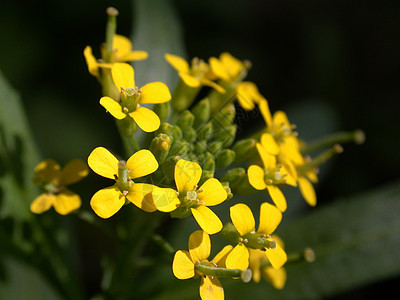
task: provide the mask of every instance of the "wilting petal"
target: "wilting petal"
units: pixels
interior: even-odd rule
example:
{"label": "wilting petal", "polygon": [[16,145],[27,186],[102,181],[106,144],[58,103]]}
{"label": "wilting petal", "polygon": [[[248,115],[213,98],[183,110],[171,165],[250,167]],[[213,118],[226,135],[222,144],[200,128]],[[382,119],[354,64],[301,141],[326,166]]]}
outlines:
{"label": "wilting petal", "polygon": [[118,172],[118,161],[116,157],[103,147],[96,147],[91,153],[88,158],[88,164],[91,169],[97,174],[107,178],[114,179]]}
{"label": "wilting petal", "polygon": [[190,256],[192,260],[193,263],[206,259],[209,257],[211,249],[211,243],[209,235],[204,231],[202,230],[197,230],[190,235],[188,245]]}
{"label": "wilting petal", "polygon": [[126,162],[126,166],[130,172],[129,174],[132,179],[139,178],[151,174],[157,170],[159,165],[152,152],[146,149],[142,149],[134,153]]}
{"label": "wilting petal", "polygon": [[128,114],[132,117],[136,123],[143,131],[148,132],[152,132],[157,130],[160,126],[160,120],[157,114],[151,110],[145,107],[138,107],[136,110]]}
{"label": "wilting petal", "polygon": [[287,205],[285,197],[281,191],[277,186],[271,185],[267,185],[267,189],[270,196],[273,201],[280,211],[282,212],[286,211],[287,207]]}
{"label": "wilting petal", "polygon": [[230,269],[239,269],[244,270],[248,268],[249,264],[249,252],[247,248],[241,243],[239,243],[229,254],[226,259],[226,267]]}
{"label": "wilting petal", "polygon": [[120,92],[122,88],[126,89],[127,88],[135,88],[134,74],[134,70],[129,64],[125,63],[114,63],[112,66],[111,71],[113,80],[115,85],[119,91]]}
{"label": "wilting petal", "polygon": [[174,171],[174,176],[178,192],[181,193],[186,193],[192,190],[196,190],[196,186],[200,179],[202,174],[202,169],[198,163],[189,161],[181,159],[176,163]]}
{"label": "wilting petal", "polygon": [[62,215],[65,215],[77,209],[81,206],[81,201],[80,196],[76,194],[67,190],[57,195],[53,205],[56,212]]}
{"label": "wilting petal", "polygon": [[125,198],[118,188],[116,186],[113,186],[100,190],[94,194],[90,202],[91,207],[98,216],[102,218],[108,218],[112,216],[120,210],[125,203]]}
{"label": "wilting petal", "polygon": [[199,188],[197,192],[197,196],[199,200],[204,202],[204,205],[208,206],[212,206],[217,205],[223,202],[227,197],[227,193],[226,191],[220,182],[220,181],[215,178],[210,178]]}
{"label": "wilting petal", "polygon": [[210,276],[206,276],[201,278],[201,282],[199,290],[200,294],[202,300],[223,300],[224,298],[224,290],[218,278]]}
{"label": "wilting petal", "polygon": [[87,165],[83,161],[79,159],[76,159],[71,161],[64,166],[61,171],[60,180],[61,184],[66,185],[74,183],[79,181],[82,179],[87,176],[89,171]]}
{"label": "wilting petal", "polygon": [[274,269],[279,269],[285,264],[287,260],[287,256],[286,253],[281,246],[277,243],[275,249],[266,249],[266,254],[271,264]]}
{"label": "wilting petal", "polygon": [[205,206],[200,206],[196,208],[191,208],[191,211],[194,217],[201,228],[206,232],[211,235],[216,233],[222,230],[223,225],[219,218],[212,210]]}
{"label": "wilting petal", "polygon": [[302,195],[306,201],[310,206],[315,206],[317,201],[316,196],[316,194],[313,185],[304,177],[300,177],[298,178],[299,188]]}
{"label": "wilting petal", "polygon": [[189,70],[189,64],[182,58],[178,56],[170,54],[166,53],[168,54],[165,54],[165,58],[170,65],[175,69],[180,72],[188,72]]}
{"label": "wilting petal", "polygon": [[248,179],[251,186],[258,190],[262,190],[266,189],[267,186],[265,182],[264,177],[265,174],[263,169],[257,165],[251,165],[248,169],[247,174],[248,172]]}
{"label": "wilting petal", "polygon": [[106,110],[108,112],[114,117],[119,120],[123,119],[126,117],[126,113],[123,112],[122,109],[121,105],[116,101],[109,97],[105,96],[100,99],[100,103]]}
{"label": "wilting petal", "polygon": [[54,203],[56,199],[56,196],[52,194],[46,193],[44,193],[35,198],[35,200],[31,203],[30,208],[31,212],[35,213],[36,214],[40,214],[50,209],[50,208]]}
{"label": "wilting petal", "polygon": [[260,223],[257,232],[269,235],[272,234],[280,223],[282,219],[282,214],[280,210],[276,207],[268,203],[263,203],[260,208]]}
{"label": "wilting petal", "polygon": [[248,206],[242,203],[240,203],[230,207],[230,216],[233,224],[238,231],[241,236],[245,235],[245,234],[249,233],[255,229],[255,222],[253,214]]}
{"label": "wilting petal", "polygon": [[160,82],[153,82],[147,84],[140,88],[142,91],[140,98],[140,103],[164,103],[170,100],[171,96],[170,92],[168,88],[164,83]]}
{"label": "wilting petal", "polygon": [[195,274],[194,265],[190,257],[190,254],[186,251],[178,250],[175,254],[173,261],[172,270],[173,268],[173,273],[177,279],[188,279],[194,277]]}
{"label": "wilting petal", "polygon": [[140,183],[136,183],[131,186],[131,187],[126,197],[131,202],[139,208],[147,212],[153,212],[157,210],[157,209],[154,203],[153,196],[153,192],[159,188],[155,186],[150,184]]}

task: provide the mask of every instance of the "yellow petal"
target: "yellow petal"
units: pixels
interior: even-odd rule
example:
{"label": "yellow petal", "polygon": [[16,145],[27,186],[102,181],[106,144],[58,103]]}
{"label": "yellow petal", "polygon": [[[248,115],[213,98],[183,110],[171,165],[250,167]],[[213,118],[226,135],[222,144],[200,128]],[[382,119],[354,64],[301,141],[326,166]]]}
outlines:
{"label": "yellow petal", "polygon": [[277,155],[280,151],[280,149],[273,136],[269,133],[264,133],[261,137],[261,144],[267,151],[269,153],[273,155]]}
{"label": "yellow petal", "polygon": [[35,213],[36,214],[40,214],[50,209],[50,207],[54,204],[56,197],[52,194],[44,193],[35,198],[35,200],[31,203],[30,208],[31,212]]}
{"label": "yellow petal", "polygon": [[188,245],[190,256],[193,263],[195,263],[202,260],[208,259],[211,249],[211,243],[209,235],[204,231],[202,230],[197,230],[190,235]]}
{"label": "yellow petal", "polygon": [[254,101],[255,97],[256,87],[254,83],[248,82],[242,82],[240,83],[239,83],[236,89],[238,102],[243,109],[248,110],[253,110],[255,107]]}
{"label": "yellow petal", "polygon": [[287,256],[286,253],[281,246],[277,243],[277,245],[275,249],[266,249],[266,254],[271,264],[274,269],[279,269],[285,264],[287,260]]}
{"label": "yellow petal", "polygon": [[190,258],[190,254],[186,251],[185,251],[180,250],[175,253],[172,267],[174,276],[179,279],[188,279],[194,277],[195,273],[194,264]]}
{"label": "yellow petal", "polygon": [[115,50],[115,55],[119,58],[126,55],[126,54],[130,52],[132,48],[132,44],[129,38],[126,37],[121,35],[115,34],[113,37],[113,41],[112,48],[114,52]]}
{"label": "yellow petal", "polygon": [[248,248],[249,254],[249,268],[251,269],[252,273],[252,278],[254,282],[258,283],[260,280],[261,275],[260,268],[260,264],[263,259],[267,260],[267,258],[265,252],[264,252],[259,249],[254,249]]}
{"label": "yellow petal", "polygon": [[60,166],[56,161],[51,159],[48,159],[41,162],[35,167],[34,172],[34,180],[33,178],[34,183],[38,185],[42,185],[47,183],[51,183],[54,180],[59,180],[60,176],[60,171],[61,167]]}
{"label": "yellow petal", "polygon": [[160,126],[160,120],[157,114],[155,113],[151,110],[145,107],[138,107],[136,110],[128,114],[132,117],[136,123],[143,131],[148,132],[153,132],[157,130]]}
{"label": "yellow petal", "polygon": [[126,113],[123,112],[122,109],[121,105],[118,102],[107,96],[100,98],[100,103],[106,110],[108,112],[114,117],[119,120],[123,119],[126,117]]}
{"label": "yellow petal", "polygon": [[241,236],[245,235],[245,234],[249,233],[255,229],[255,222],[253,214],[248,206],[242,203],[240,203],[230,207],[230,216],[233,224],[238,231]]}
{"label": "yellow petal", "polygon": [[94,76],[98,76],[99,75],[98,68],[98,64],[95,57],[94,57],[92,53],[92,49],[90,46],[86,46],[84,50],[84,55],[87,65],[89,73]]}
{"label": "yellow petal", "polygon": [[283,125],[289,128],[290,128],[290,124],[288,119],[286,113],[282,111],[278,111],[274,113],[272,120],[273,123],[276,124]]}
{"label": "yellow petal", "polygon": [[195,209],[191,208],[191,211],[194,217],[201,228],[206,232],[211,235],[216,233],[222,230],[223,225],[219,218],[212,210],[207,207],[202,205],[196,208]]}
{"label": "yellow petal", "polygon": [[130,177],[133,179],[145,176],[152,173],[156,171],[158,167],[158,163],[151,151],[143,149],[136,152],[127,160],[126,165],[130,173]]}
{"label": "yellow petal", "polygon": [[244,67],[243,63],[239,60],[234,57],[229,53],[227,52],[225,52],[220,55],[220,60],[227,70],[229,74],[229,75],[233,80],[236,76],[237,77]]}
{"label": "yellow petal", "polygon": [[280,211],[282,212],[286,211],[287,207],[287,205],[285,197],[281,191],[277,186],[271,185],[267,185],[267,189],[270,196],[273,201]]}
{"label": "yellow petal", "polygon": [[259,154],[263,162],[264,168],[270,170],[275,168],[276,166],[276,156],[268,152],[260,143],[256,143],[256,147]]}
{"label": "yellow petal", "polygon": [[188,161],[181,159],[176,163],[174,171],[174,176],[178,192],[181,193],[186,193],[189,191],[198,189],[196,187],[200,179],[202,174],[202,170],[199,164],[195,162]]}
{"label": "yellow petal", "polygon": [[170,100],[171,96],[170,92],[168,88],[164,83],[160,82],[152,82],[154,83],[149,83],[140,88],[142,91],[140,98],[140,103],[164,103]]}
{"label": "yellow petal", "polygon": [[287,276],[287,272],[286,272],[285,268],[275,269],[271,267],[267,267],[263,269],[263,274],[264,278],[268,281],[277,289],[283,289],[285,285]]}
{"label": "yellow petal", "polygon": [[154,204],[159,211],[166,212],[170,212],[174,210],[179,206],[180,202],[180,201],[177,196],[177,192],[175,190],[168,188],[158,188],[153,191],[153,198]]}
{"label": "yellow petal", "polygon": [[267,100],[262,100],[264,101],[260,101],[259,106],[260,111],[263,117],[265,122],[266,122],[267,127],[272,125],[272,118],[269,107]]}
{"label": "yellow petal", "polygon": [[203,85],[208,86],[215,89],[217,91],[222,94],[223,94],[227,91],[224,88],[212,81],[204,78],[200,80],[200,83]]}
{"label": "yellow petal", "polygon": [[201,81],[185,72],[179,72],[179,75],[183,82],[188,86],[192,88],[195,88],[200,87],[201,83]]}
{"label": "yellow petal", "polygon": [[119,61],[125,62],[128,61],[132,61],[143,60],[147,58],[148,58],[148,53],[145,51],[130,51],[130,52],[119,58]]}
{"label": "yellow petal", "polygon": [[115,85],[119,91],[120,92],[122,88],[126,89],[127,88],[135,88],[134,74],[134,70],[129,64],[125,63],[114,63],[112,66],[111,71],[113,80]]}
{"label": "yellow petal", "polygon": [[244,270],[248,268],[249,264],[249,252],[247,248],[241,243],[239,243],[229,254],[226,259],[226,267],[230,269],[239,269]]}
{"label": "yellow petal", "polygon": [[201,282],[199,290],[200,294],[202,300],[223,300],[224,298],[224,291],[222,286],[218,278],[210,276],[206,276],[201,278]]}
{"label": "yellow petal", "polygon": [[147,212],[153,212],[157,210],[157,209],[154,203],[153,196],[153,191],[159,188],[155,186],[150,184],[140,183],[134,183],[129,190],[128,194],[126,196],[127,199],[139,208]]}
{"label": "yellow petal", "polygon": [[198,199],[204,202],[204,205],[208,206],[212,206],[217,205],[223,202],[227,197],[227,193],[226,191],[220,182],[215,178],[210,178],[198,189],[197,194]]}
{"label": "yellow petal", "polygon": [[304,176],[298,178],[299,188],[302,195],[306,201],[310,206],[315,206],[317,201],[316,196],[316,194],[313,186]]}
{"label": "yellow petal", "polygon": [[226,259],[229,253],[232,251],[233,247],[232,245],[227,245],[212,259],[212,263],[213,261],[218,267],[225,268],[226,266]]}
{"label": "yellow petal", "polygon": [[178,56],[170,54],[166,53],[168,54],[165,54],[165,58],[170,65],[175,69],[180,72],[188,72],[189,70],[189,64],[182,58]]}
{"label": "yellow petal", "polygon": [[88,158],[88,164],[91,169],[97,174],[107,178],[114,179],[118,172],[118,161],[116,157],[103,147],[96,147],[91,153]]}
{"label": "yellow petal", "polygon": [[112,216],[120,210],[125,203],[125,198],[120,191],[116,186],[112,186],[107,188],[100,190],[94,194],[90,202],[90,204],[93,210],[99,217],[104,218],[108,218]]}
{"label": "yellow petal", "polygon": [[65,215],[77,209],[81,206],[81,201],[80,196],[76,194],[67,190],[57,195],[53,205],[56,212],[62,215]]}
{"label": "yellow petal", "polygon": [[282,214],[280,210],[276,207],[268,203],[263,203],[260,208],[260,223],[257,232],[269,235],[272,234],[280,223],[282,219]]}
{"label": "yellow petal", "polygon": [[229,81],[230,79],[230,77],[225,67],[221,61],[214,57],[212,57],[209,59],[209,63],[211,70],[214,74],[216,76],[219,78],[224,80],[225,81]]}
{"label": "yellow petal", "polygon": [[251,165],[248,169],[247,174],[248,172],[248,179],[251,186],[258,190],[262,190],[266,189],[267,185],[265,183],[264,176],[265,174],[263,169],[257,165]]}
{"label": "yellow petal", "polygon": [[79,181],[88,175],[89,170],[88,169],[87,165],[83,161],[79,159],[76,159],[71,161],[64,166],[61,171],[60,180],[61,184],[66,185],[72,184]]}

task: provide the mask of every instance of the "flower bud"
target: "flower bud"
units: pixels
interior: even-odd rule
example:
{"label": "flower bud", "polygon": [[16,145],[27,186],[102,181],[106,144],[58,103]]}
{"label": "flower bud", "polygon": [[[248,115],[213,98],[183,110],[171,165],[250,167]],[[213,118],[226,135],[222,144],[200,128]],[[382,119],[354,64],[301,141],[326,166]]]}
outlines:
{"label": "flower bud", "polygon": [[210,103],[208,98],[205,98],[199,102],[193,107],[192,112],[195,117],[194,126],[192,126],[196,129],[197,129],[203,124],[209,120],[210,116]]}
{"label": "flower bud", "polygon": [[243,162],[251,157],[256,157],[256,145],[257,141],[254,139],[248,138],[250,139],[239,140],[241,141],[236,142],[232,148],[232,149],[236,154],[236,158],[234,162],[237,163]]}
{"label": "flower bud", "polygon": [[235,159],[236,155],[234,151],[229,149],[225,149],[221,151],[220,151],[217,156],[216,159],[216,167],[217,169],[221,169],[226,167],[230,165]]}

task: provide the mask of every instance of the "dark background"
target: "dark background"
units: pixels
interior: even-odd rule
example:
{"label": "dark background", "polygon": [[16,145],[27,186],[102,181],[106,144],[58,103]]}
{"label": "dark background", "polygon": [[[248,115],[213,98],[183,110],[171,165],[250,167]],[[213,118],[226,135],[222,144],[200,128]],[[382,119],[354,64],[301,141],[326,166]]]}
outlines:
{"label": "dark background", "polygon": [[[248,59],[254,64],[247,79],[256,83],[264,96],[268,99],[272,113],[280,108],[287,112],[290,120],[297,125],[300,136],[306,140],[337,131],[361,129],[366,133],[365,145],[345,145],[345,153],[329,164],[329,174],[318,186],[318,205],[323,205],[338,197],[350,195],[376,187],[398,178],[400,143],[398,74],[400,70],[400,8],[398,1],[285,1],[279,0],[223,1],[174,1],[181,19],[188,58],[196,56],[206,59],[226,51],[241,59]],[[103,145],[116,151],[122,148],[112,119],[104,117],[104,112],[98,103],[100,88],[95,79],[88,74],[82,52],[86,45],[91,45],[98,58],[99,54],[97,47],[104,39],[105,10],[109,5],[119,9],[118,34],[131,35],[132,9],[129,1],[70,1],[3,1],[0,13],[0,69],[21,96],[34,134],[43,157],[51,157],[63,163],[75,157],[85,158],[95,146]],[[339,295],[337,299],[371,298],[383,291],[390,293],[399,281],[392,279]],[[240,136],[247,127],[262,126],[261,118],[253,119],[248,116],[241,121]],[[147,50],[138,45],[134,45],[137,50]]]}

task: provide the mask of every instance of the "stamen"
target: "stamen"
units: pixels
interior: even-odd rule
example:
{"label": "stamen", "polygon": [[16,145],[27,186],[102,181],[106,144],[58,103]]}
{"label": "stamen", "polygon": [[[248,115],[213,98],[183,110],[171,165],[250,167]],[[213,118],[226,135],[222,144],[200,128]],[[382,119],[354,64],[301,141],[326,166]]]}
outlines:
{"label": "stamen", "polygon": [[121,192],[123,193],[122,194],[125,196],[127,196],[128,192],[129,191],[125,190]]}

